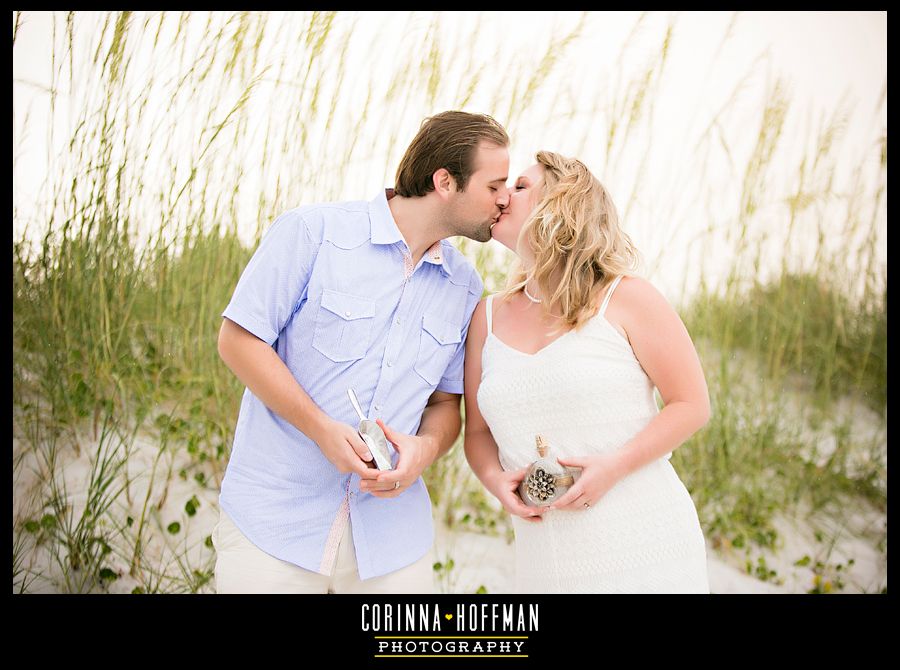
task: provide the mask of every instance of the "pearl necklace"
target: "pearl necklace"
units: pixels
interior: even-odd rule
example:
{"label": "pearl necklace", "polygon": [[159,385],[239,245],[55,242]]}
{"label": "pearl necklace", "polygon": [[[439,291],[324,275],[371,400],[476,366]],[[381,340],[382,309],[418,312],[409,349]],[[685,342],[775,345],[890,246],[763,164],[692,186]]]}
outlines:
{"label": "pearl necklace", "polygon": [[540,303],[543,301],[542,300],[534,298],[535,297],[531,296],[527,289],[527,284],[522,287],[526,296],[531,302],[536,303]]}

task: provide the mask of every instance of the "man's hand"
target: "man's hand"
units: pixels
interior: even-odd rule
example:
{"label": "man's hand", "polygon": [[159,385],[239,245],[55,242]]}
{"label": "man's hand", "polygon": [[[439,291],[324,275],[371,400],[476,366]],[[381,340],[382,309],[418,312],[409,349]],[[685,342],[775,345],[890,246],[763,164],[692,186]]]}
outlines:
{"label": "man's hand", "polygon": [[376,497],[391,498],[398,496],[409,487],[436,458],[438,449],[433,438],[409,435],[395,431],[387,426],[380,418],[375,421],[381,427],[389,441],[393,444],[399,455],[397,466],[393,471],[375,471],[378,477],[373,481],[361,481],[360,486],[360,491],[370,493]]}
{"label": "man's hand", "polygon": [[378,476],[379,470],[368,467],[364,461],[371,461],[373,457],[370,453],[367,446],[354,427],[325,416],[314,437],[316,443],[322,452],[337,468],[341,473],[354,472],[364,479],[373,479]]}

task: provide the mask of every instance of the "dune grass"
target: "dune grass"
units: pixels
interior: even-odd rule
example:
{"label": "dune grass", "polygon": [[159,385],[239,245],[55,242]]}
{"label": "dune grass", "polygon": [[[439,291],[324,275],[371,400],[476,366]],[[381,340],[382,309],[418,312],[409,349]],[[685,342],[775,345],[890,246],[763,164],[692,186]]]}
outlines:
{"label": "dune grass", "polygon": [[[497,85],[478,61],[456,70],[453,54],[473,51],[442,39],[440,17],[410,15],[403,36],[406,46],[387,79],[347,69],[354,22],[341,12],[304,12],[300,36],[286,34],[298,25],[253,12],[210,18],[122,12],[106,14],[83,73],[71,60],[86,25],[73,12],[63,17],[69,51],[54,55],[57,88],[90,80],[73,112],[72,135],[46,185],[47,202],[39,223],[13,220],[13,344],[14,472],[35,468],[37,496],[14,500],[13,592],[44,588],[68,592],[104,591],[127,579],[132,593],[209,591],[213,551],[207,537],[201,558],[176,542],[187,535],[172,509],[188,522],[200,506],[200,498],[169,488],[174,481],[191,484],[199,497],[216,492],[225,470],[243,386],[220,360],[215,346],[221,312],[265,228],[280,210],[298,203],[331,200],[341,184],[367,169],[390,183],[390,172],[418,120],[435,110],[457,107],[490,95],[510,133],[549,122],[535,103],[544,96],[566,97],[565,77],[553,76],[565,65],[566,49],[585,35],[585,18],[539,47],[534,68],[515,64],[516,53],[502,54],[510,76]],[[771,516],[809,497],[822,506],[843,493],[883,504],[881,444],[863,444],[840,423],[833,426],[838,447],[823,466],[795,456],[815,447],[777,401],[787,386],[812,394],[825,423],[835,402],[851,393],[879,414],[886,429],[886,271],[871,252],[884,206],[883,188],[861,179],[852,195],[856,215],[841,234],[853,253],[850,265],[820,239],[813,263],[790,265],[764,280],[753,269],[768,247],[759,214],[775,199],[768,175],[782,137],[787,94],[778,89],[762,105],[759,140],[746,166],[728,249],[738,261],[724,285],[705,286],[681,311],[705,364],[715,411],[710,424],[674,454],[673,463],[694,497],[707,534],[733,545],[774,546]],[[451,454],[425,473],[437,517],[452,527],[511,534],[510,522],[471,474],[461,454],[461,437]],[[670,25],[650,63],[631,80],[625,79],[604,107],[613,121],[606,127],[606,158],[620,156],[652,116],[652,100],[674,38]],[[803,235],[803,218],[820,202],[846,196],[820,187],[823,173],[837,160],[825,133],[774,217],[790,228],[786,248]],[[490,292],[501,287],[512,257],[462,238],[453,241],[475,263]],[[179,58],[178,77],[135,70],[134,59],[142,49]],[[758,366],[763,394],[752,396],[729,352],[739,351]],[[72,463],[89,458],[91,476],[77,496],[65,474]],[[149,468],[132,472],[138,435],[152,452]],[[849,453],[870,450],[870,469],[851,468]],[[263,46],[291,43],[274,61]],[[162,112],[148,112],[160,95],[172,103]],[[337,135],[332,128],[350,118],[351,135]],[[18,11],[13,34],[28,24]],[[246,235],[248,203],[255,233]],[[202,24],[199,44],[188,38]]]}

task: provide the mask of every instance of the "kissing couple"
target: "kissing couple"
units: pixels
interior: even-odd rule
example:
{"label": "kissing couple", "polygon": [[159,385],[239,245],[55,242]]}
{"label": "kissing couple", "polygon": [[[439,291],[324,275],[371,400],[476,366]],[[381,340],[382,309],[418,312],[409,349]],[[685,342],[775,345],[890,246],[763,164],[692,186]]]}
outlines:
{"label": "kissing couple", "polygon": [[[370,200],[302,205],[276,217],[242,273],[223,315],[217,346],[221,358],[245,386],[220,497],[220,517],[213,533],[217,593],[433,593],[434,527],[423,471],[449,451],[462,430],[461,395],[465,404],[464,450],[474,474],[511,516],[515,532],[515,591],[521,593],[709,593],[705,541],[691,496],[669,461],[671,453],[709,420],[710,406],[706,381],[691,337],[675,310],[651,283],[635,274],[639,254],[620,225],[610,193],[581,161],[545,150],[509,184],[509,137],[491,116],[450,110],[425,119],[399,163],[394,183]],[[455,235],[504,245],[518,257],[503,291],[483,297],[484,283],[472,263],[447,240]]]}

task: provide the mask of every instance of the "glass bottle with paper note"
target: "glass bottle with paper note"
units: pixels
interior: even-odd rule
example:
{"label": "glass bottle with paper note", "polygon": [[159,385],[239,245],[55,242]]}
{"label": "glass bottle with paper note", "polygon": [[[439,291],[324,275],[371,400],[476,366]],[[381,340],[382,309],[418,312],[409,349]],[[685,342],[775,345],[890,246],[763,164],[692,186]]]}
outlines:
{"label": "glass bottle with paper note", "polygon": [[352,389],[348,389],[348,394],[351,402],[360,419],[358,427],[358,432],[373,456],[373,461],[366,462],[370,468],[376,468],[380,470],[393,470],[386,436],[376,422],[369,419],[363,414],[355,393]]}

